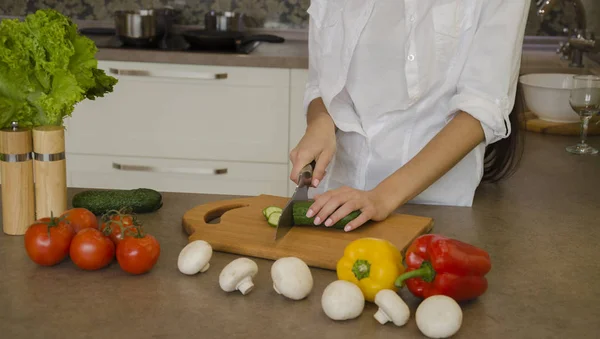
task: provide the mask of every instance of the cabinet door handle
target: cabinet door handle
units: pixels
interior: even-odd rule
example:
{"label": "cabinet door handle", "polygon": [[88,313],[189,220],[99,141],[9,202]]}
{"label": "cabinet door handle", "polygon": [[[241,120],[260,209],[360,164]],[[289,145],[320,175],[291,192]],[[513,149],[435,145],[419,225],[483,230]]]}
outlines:
{"label": "cabinet door handle", "polygon": [[228,169],[226,168],[211,169],[203,168],[164,168],[151,166],[122,164],[113,162],[112,167],[115,169],[123,171],[132,171],[170,173],[190,174],[209,175],[222,175],[228,173]]}
{"label": "cabinet door handle", "polygon": [[127,69],[123,69],[109,68],[109,73],[117,75],[136,76],[151,77],[174,78],[181,78],[203,80],[214,80],[227,79],[229,74],[225,73],[211,73],[193,72],[171,71],[151,71],[145,70]]}

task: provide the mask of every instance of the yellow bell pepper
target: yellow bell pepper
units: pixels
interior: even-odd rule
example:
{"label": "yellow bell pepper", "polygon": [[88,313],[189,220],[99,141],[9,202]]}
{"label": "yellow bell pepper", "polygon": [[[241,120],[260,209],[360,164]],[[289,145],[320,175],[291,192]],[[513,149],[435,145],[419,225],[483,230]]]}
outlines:
{"label": "yellow bell pepper", "polygon": [[339,280],[345,280],[356,284],[362,291],[366,301],[373,302],[376,294],[383,289],[396,289],[394,283],[398,276],[405,272],[405,268],[402,263],[402,255],[398,249],[390,242],[386,240],[374,238],[361,238],[354,241],[347,245],[344,251],[344,255],[337,263],[336,272]]}

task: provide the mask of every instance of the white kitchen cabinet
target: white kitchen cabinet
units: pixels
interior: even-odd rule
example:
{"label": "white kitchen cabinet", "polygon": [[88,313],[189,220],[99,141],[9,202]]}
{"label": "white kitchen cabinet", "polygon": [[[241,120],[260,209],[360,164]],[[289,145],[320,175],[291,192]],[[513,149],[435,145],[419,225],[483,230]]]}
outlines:
{"label": "white kitchen cabinet", "polygon": [[[264,193],[268,194],[287,195],[288,130],[289,122],[289,69],[168,64],[109,61],[99,61],[99,67],[120,80],[113,92],[94,101],[84,101],[78,105],[72,117],[67,120],[66,146],[68,155],[68,180],[71,187],[120,188],[148,187],[164,191],[252,195]],[[161,168],[163,172],[122,171],[112,167],[113,163]],[[227,173],[218,175],[201,172],[213,168],[227,168]],[[184,170],[192,173],[175,173]]]}
{"label": "white kitchen cabinet", "polygon": [[[246,67],[232,67],[110,61],[99,61],[99,67],[120,80],[113,92],[94,101],[84,101],[77,106],[72,117],[66,120],[66,137],[68,186],[76,187],[127,189],[145,187],[171,192],[247,195],[269,194],[290,196],[295,187],[289,179],[290,169],[289,152],[301,138],[306,125],[302,105],[307,70]],[[133,167],[133,170],[118,170],[112,164]],[[227,168],[227,174],[214,174],[211,170]]]}
{"label": "white kitchen cabinet", "polygon": [[[67,180],[70,187],[104,188],[111,188],[130,189],[142,187],[152,188],[161,191],[172,192],[243,195],[269,194],[287,196],[287,164],[275,164],[211,161],[135,157],[111,155],[91,155],[69,154],[67,160],[68,176]],[[130,166],[138,166],[140,170],[121,170],[114,168],[112,164],[118,164],[123,167]],[[216,169],[227,169],[227,174],[218,174],[210,173]],[[144,171],[148,167],[161,171],[155,172]]]}
{"label": "white kitchen cabinet", "polygon": [[180,159],[259,162],[266,163],[287,163],[289,100],[289,69],[162,64],[130,62],[100,61],[98,66],[109,73],[111,69],[121,73],[138,75],[112,75],[120,79],[113,93],[93,101],[87,100],[78,105],[68,123],[67,148],[70,153],[85,154],[106,154],[126,156],[141,156]]}

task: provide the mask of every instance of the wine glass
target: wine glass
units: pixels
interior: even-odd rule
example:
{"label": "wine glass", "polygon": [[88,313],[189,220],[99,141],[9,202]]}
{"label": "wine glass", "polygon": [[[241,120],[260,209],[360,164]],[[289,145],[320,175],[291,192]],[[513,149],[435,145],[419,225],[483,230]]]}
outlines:
{"label": "wine glass", "polygon": [[573,77],[573,85],[570,94],[570,106],[579,114],[581,121],[581,140],[578,144],[566,147],[566,151],[575,154],[597,154],[599,150],[586,143],[589,122],[593,115],[600,112],[600,77],[592,75],[577,75]]}

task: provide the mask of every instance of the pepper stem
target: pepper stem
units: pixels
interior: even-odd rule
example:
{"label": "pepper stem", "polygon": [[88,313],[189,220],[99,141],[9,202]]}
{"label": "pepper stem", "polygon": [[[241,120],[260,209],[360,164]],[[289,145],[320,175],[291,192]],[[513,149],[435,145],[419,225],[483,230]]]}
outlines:
{"label": "pepper stem", "polygon": [[420,278],[426,282],[431,283],[435,279],[436,273],[432,266],[430,262],[426,261],[423,261],[419,269],[414,270],[406,272],[402,274],[397,278],[395,282],[395,286],[399,288],[403,287],[405,280],[413,278]]}
{"label": "pepper stem", "polygon": [[366,260],[356,260],[352,268],[352,271],[355,276],[358,280],[369,277],[370,273],[370,268],[371,264]]}

